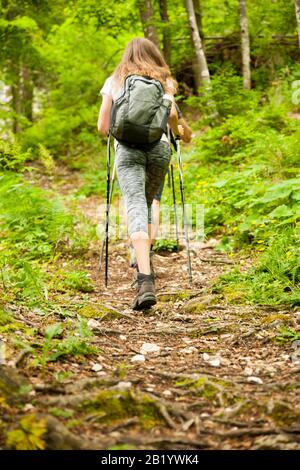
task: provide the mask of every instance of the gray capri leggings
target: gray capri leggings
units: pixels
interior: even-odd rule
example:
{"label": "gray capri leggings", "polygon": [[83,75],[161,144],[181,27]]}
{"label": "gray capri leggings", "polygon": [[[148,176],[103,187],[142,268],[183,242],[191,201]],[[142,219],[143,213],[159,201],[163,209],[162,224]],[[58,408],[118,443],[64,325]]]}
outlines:
{"label": "gray capri leggings", "polygon": [[129,235],[141,231],[148,233],[148,225],[152,219],[151,208],[154,197],[158,191],[163,181],[168,168],[171,156],[171,150],[168,142],[160,140],[149,149],[132,148],[118,142],[116,146],[116,163],[119,185],[124,196],[128,217],[128,229]]}

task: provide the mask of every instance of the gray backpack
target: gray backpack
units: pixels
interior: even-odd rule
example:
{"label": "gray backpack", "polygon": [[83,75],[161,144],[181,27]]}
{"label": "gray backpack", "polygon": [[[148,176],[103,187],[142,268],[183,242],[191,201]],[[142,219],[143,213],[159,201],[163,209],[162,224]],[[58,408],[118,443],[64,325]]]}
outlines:
{"label": "gray backpack", "polygon": [[151,145],[160,140],[163,134],[167,132],[167,123],[171,108],[171,100],[164,97],[164,90],[161,83],[157,80],[147,77],[136,75],[131,75],[126,78],[122,95],[113,103],[111,118],[110,133],[120,142],[132,147],[142,147]]}

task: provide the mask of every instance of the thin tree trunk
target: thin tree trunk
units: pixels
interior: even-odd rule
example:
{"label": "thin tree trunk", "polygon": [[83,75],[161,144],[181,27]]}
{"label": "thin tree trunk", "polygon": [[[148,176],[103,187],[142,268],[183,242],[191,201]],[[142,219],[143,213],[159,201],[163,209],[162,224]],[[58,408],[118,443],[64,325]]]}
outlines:
{"label": "thin tree trunk", "polygon": [[26,66],[23,66],[22,69],[22,109],[24,116],[30,121],[34,120],[33,119],[33,84],[32,82],[30,69]]}
{"label": "thin tree trunk", "polygon": [[186,7],[188,14],[190,27],[191,29],[194,48],[195,49],[197,69],[201,75],[197,77],[197,82],[203,84],[210,85],[210,76],[205,54],[199,32],[196,19],[194,7],[193,0],[185,0]]}
{"label": "thin tree trunk", "polygon": [[[197,57],[195,51],[192,63],[192,67],[195,85],[196,90],[196,94],[198,94],[198,90],[199,90],[202,84],[201,73],[201,69],[198,62]],[[200,2],[199,0],[193,0],[194,9],[195,13],[196,20],[201,40],[203,40],[202,23],[202,16]],[[191,44],[194,50],[193,44],[193,40],[192,29],[191,32]],[[204,44],[202,43],[204,51],[205,51]]]}
{"label": "thin tree trunk", "polygon": [[13,118],[13,132],[16,134],[20,132],[21,128],[19,122],[19,116],[21,115],[22,111],[22,103],[21,84],[20,69],[19,64],[15,64],[13,68],[13,72],[14,78],[13,84],[11,86],[12,103],[12,108],[14,113]]}
{"label": "thin tree trunk", "polygon": [[150,40],[158,47],[160,47],[159,40],[154,21],[153,9],[151,0],[138,0],[138,5],[142,24],[145,37]]}
{"label": "thin tree trunk", "polygon": [[[202,86],[201,73],[201,69],[198,62],[196,55],[195,53],[194,56],[192,60],[192,68],[194,80],[195,88],[196,88],[195,93],[197,95],[199,94],[198,91],[201,87]],[[193,42],[192,45],[193,47]]]}
{"label": "thin tree trunk", "polygon": [[193,0],[194,9],[195,13],[196,20],[199,32],[201,39],[203,39],[203,35],[202,18],[202,12],[201,7],[200,0]]}
{"label": "thin tree trunk", "polygon": [[246,3],[246,0],[240,0],[240,19],[241,41],[242,58],[243,76],[243,83],[245,89],[251,89],[251,80],[250,57],[250,44],[248,23]]}
{"label": "thin tree trunk", "polygon": [[163,51],[164,57],[167,63],[170,64],[171,54],[171,45],[170,26],[168,13],[168,9],[167,0],[159,0],[160,15],[163,25]]}
{"label": "thin tree trunk", "polygon": [[295,0],[295,5],[296,15],[298,30],[299,47],[300,49],[300,0]]}

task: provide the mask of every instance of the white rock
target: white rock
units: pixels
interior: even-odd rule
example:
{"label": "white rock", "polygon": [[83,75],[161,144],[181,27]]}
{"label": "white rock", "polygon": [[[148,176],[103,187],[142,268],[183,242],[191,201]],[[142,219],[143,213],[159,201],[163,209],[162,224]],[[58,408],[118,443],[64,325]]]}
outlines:
{"label": "white rock", "polygon": [[248,382],[253,383],[259,384],[263,384],[263,382],[261,378],[253,376],[249,376],[247,379]]}
{"label": "white rock", "polygon": [[210,356],[209,354],[205,353],[203,353],[202,358],[203,356],[203,360],[209,364],[210,366],[215,367],[219,367],[221,363],[221,358],[218,356]]}
{"label": "white rock", "polygon": [[193,340],[187,337],[183,337],[182,340],[184,342],[187,344],[189,344],[193,343]]}
{"label": "white rock", "polygon": [[253,372],[253,369],[251,367],[247,366],[246,366],[243,372],[243,375],[248,376],[252,376]]}
{"label": "white rock", "polygon": [[92,369],[91,367],[92,371],[97,372],[101,371],[103,367],[101,364],[97,363],[95,363],[94,365],[93,363]]}
{"label": "white rock", "polygon": [[28,411],[32,411],[34,408],[34,407],[31,403],[27,403],[27,405],[26,403],[23,409],[23,411],[28,412]]}
{"label": "white rock", "polygon": [[172,392],[169,390],[164,390],[162,393],[163,395],[168,397],[171,396],[172,396]]}
{"label": "white rock", "polygon": [[184,354],[191,354],[195,352],[197,352],[197,348],[196,348],[193,346],[189,347],[187,347],[181,350],[180,352]]}
{"label": "white rock", "polygon": [[138,354],[136,355],[131,358],[131,362],[136,363],[141,363],[145,362],[145,356],[142,354]]}
{"label": "white rock", "polygon": [[208,361],[209,365],[213,366],[214,367],[219,367],[221,363],[221,361],[219,357],[216,356],[212,358]]}
{"label": "white rock", "polygon": [[94,319],[90,319],[89,321],[88,319],[87,325],[91,328],[98,328],[100,323],[98,323],[100,322]]}
{"label": "white rock", "polygon": [[140,349],[140,353],[141,355],[154,354],[154,353],[159,354],[161,347],[154,343],[143,343]]}
{"label": "white rock", "polygon": [[119,338],[120,340],[125,341],[127,338],[128,337],[124,335],[120,335]]}
{"label": "white rock", "polygon": [[132,384],[130,381],[126,382],[127,381],[121,381],[114,387],[117,389],[121,391],[125,391],[131,388]]}

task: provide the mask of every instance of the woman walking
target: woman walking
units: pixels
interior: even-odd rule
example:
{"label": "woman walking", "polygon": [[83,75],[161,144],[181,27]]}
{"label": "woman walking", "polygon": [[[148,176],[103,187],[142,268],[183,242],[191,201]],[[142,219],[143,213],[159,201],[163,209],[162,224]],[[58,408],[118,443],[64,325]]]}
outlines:
{"label": "woman walking", "polygon": [[[131,241],[134,248],[138,266],[138,293],[131,307],[136,310],[142,310],[150,307],[156,303],[154,277],[150,267],[150,251],[153,229],[151,207],[153,199],[161,186],[169,165],[171,153],[169,142],[165,132],[159,140],[148,146],[137,145],[133,146],[117,141],[115,143],[116,165],[119,184],[125,200],[128,222],[128,230]],[[176,81],[172,78],[170,70],[159,50],[152,42],[144,38],[136,38],[128,43],[121,60],[114,72],[106,81],[101,91],[103,98],[98,120],[98,131],[104,135],[108,134],[111,123],[111,113],[113,104],[124,92],[124,85],[127,77],[132,75],[150,78],[159,81],[164,91],[164,97],[170,100],[171,104],[168,122],[174,133],[179,136],[182,132],[182,128],[178,124],[178,117],[175,105],[174,96],[176,89]]]}

